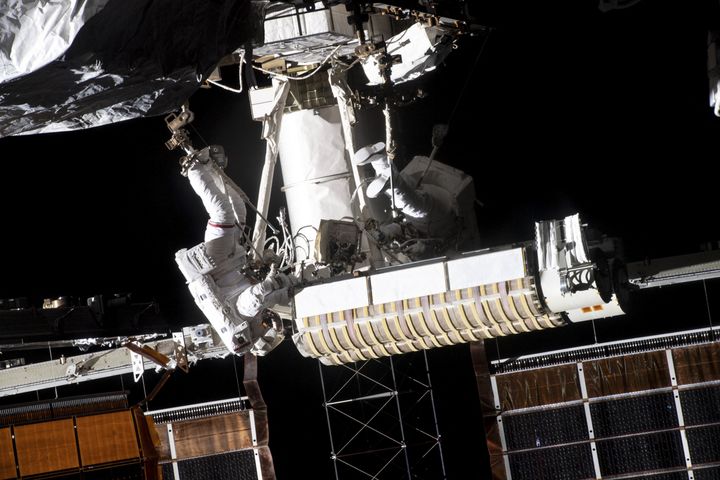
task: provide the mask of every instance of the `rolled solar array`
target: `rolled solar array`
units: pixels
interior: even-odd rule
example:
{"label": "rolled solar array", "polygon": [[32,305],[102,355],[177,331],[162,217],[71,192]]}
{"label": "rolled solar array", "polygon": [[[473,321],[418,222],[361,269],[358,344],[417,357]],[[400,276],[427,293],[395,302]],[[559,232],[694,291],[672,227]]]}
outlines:
{"label": "rolled solar array", "polygon": [[548,313],[541,305],[533,278],[526,272],[524,247],[467,255],[458,259],[425,263],[381,271],[366,277],[356,277],[306,288],[295,295],[296,331],[294,338],[297,347],[304,355],[320,359],[325,364],[336,365],[508,335],[561,326],[563,322],[559,315]]}

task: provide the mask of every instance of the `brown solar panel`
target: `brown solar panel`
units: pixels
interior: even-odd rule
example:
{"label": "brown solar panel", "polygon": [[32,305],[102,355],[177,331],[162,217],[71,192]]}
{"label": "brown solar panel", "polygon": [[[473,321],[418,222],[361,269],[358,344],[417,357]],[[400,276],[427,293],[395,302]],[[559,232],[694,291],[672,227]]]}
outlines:
{"label": "brown solar panel", "polygon": [[665,351],[656,351],[585,362],[584,367],[588,394],[589,398],[670,387],[671,383]]}
{"label": "brown solar panel", "polygon": [[169,460],[172,458],[168,434],[166,424],[155,424],[150,427],[155,428],[155,432],[159,439],[158,443],[155,445],[159,461],[164,461]]}
{"label": "brown solar panel", "polygon": [[524,372],[496,376],[502,411],[571,401],[581,399],[581,396],[576,365],[572,364],[549,368],[545,368]]}
{"label": "brown solar panel", "polygon": [[25,476],[74,468],[79,468],[79,463],[74,428],[72,419],[66,419],[37,424],[24,425],[15,427],[15,438],[20,475]]}
{"label": "brown solar panel", "polygon": [[[512,480],[561,480],[599,478],[644,478],[655,480],[678,480],[691,474],[698,480],[718,479],[715,468],[720,462],[720,385],[720,344],[713,333],[681,332],[676,334],[554,352],[496,363],[498,373],[491,376],[483,362],[484,352],[476,347],[473,354],[486,428],[493,480],[506,480],[512,472]],[[583,378],[587,395],[585,406],[577,402],[577,391],[572,383],[574,370]],[[493,387],[495,382],[492,403],[487,400],[487,390]],[[571,404],[546,406],[550,403],[566,403],[573,400]]]}
{"label": "brown solar panel", "polygon": [[0,431],[0,479],[13,479],[17,477],[16,472],[16,466],[11,433],[10,428],[2,428]]}
{"label": "brown solar panel", "polygon": [[[176,453],[178,458],[187,458],[211,454],[234,451],[247,448],[252,448],[252,439],[250,423],[247,415],[234,413],[215,417],[179,422],[173,424]],[[166,428],[164,424],[158,427]]]}
{"label": "brown solar panel", "polygon": [[682,385],[692,384],[720,380],[720,345],[716,344],[707,344],[673,350],[673,355],[678,383]]}
{"label": "brown solar panel", "polygon": [[81,456],[83,465],[93,465],[139,458],[140,454],[134,424],[130,411],[117,412],[76,418],[77,433]]}

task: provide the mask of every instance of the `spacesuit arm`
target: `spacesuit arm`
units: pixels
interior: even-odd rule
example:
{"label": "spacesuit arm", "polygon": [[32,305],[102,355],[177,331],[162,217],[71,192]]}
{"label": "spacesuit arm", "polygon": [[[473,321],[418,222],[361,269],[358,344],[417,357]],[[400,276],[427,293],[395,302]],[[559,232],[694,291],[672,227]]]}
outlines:
{"label": "spacesuit arm", "polygon": [[289,289],[298,282],[298,279],[292,275],[287,275],[280,273],[276,273],[273,265],[273,269],[263,281],[254,285],[242,292],[239,296],[236,304],[238,312],[244,316],[253,317],[260,313],[264,308],[270,308],[276,305],[281,304],[286,305],[289,301]]}

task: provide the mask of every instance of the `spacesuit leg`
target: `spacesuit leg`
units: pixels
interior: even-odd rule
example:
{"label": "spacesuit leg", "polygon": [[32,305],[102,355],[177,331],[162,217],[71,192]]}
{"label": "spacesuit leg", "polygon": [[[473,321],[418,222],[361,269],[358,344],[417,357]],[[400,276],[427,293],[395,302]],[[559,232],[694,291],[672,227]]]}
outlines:
{"label": "spacesuit leg", "polygon": [[227,176],[222,170],[220,173],[224,182],[224,187],[232,206],[237,224],[243,226],[246,224],[246,209],[245,202],[247,201],[245,193],[236,185],[234,181]]}
{"label": "spacesuit leg", "polygon": [[211,162],[206,163],[197,163],[188,170],[188,178],[192,188],[201,199],[211,222],[219,224],[225,224],[232,225],[236,222],[232,204],[225,188],[222,174]]}
{"label": "spacesuit leg", "polygon": [[236,224],[235,208],[241,209],[242,220],[245,220],[244,203],[240,202],[241,207],[234,207],[233,202],[227,188],[222,172],[211,162],[206,163],[197,163],[190,168],[187,176],[194,191],[201,199],[209,218],[204,239],[208,255],[212,256],[220,261],[225,259],[234,253],[239,239],[241,225]]}

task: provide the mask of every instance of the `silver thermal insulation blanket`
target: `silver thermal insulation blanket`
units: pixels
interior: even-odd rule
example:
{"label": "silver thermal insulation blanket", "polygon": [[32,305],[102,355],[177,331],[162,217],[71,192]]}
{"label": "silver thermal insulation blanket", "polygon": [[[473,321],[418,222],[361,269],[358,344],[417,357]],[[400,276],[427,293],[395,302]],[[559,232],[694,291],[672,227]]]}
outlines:
{"label": "silver thermal insulation blanket", "polygon": [[221,58],[252,40],[261,30],[264,3],[247,0],[2,0],[0,11],[0,137],[15,135],[72,130],[98,126],[139,117],[161,115],[177,109],[212,71]]}

